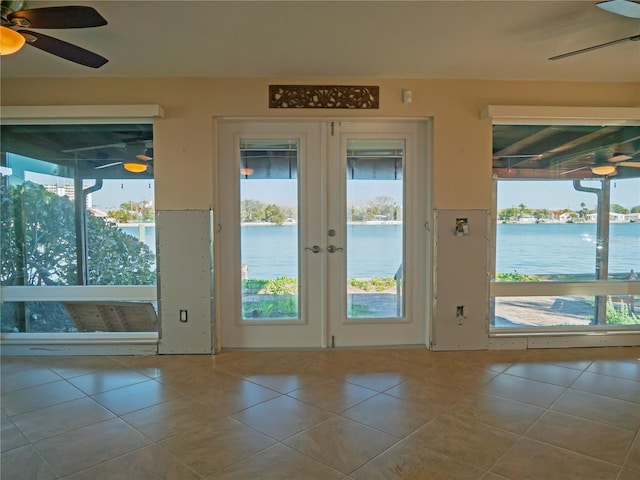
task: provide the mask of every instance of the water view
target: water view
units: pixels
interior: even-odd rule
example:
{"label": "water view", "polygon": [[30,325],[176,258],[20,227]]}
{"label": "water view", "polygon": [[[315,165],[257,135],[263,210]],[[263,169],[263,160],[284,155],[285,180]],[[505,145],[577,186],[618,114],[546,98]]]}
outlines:
{"label": "water view", "polygon": [[[597,246],[596,224],[589,223],[543,224],[498,224],[497,229],[496,258],[496,272],[505,273],[517,272],[524,274],[578,274],[593,273],[595,269],[595,258]],[[609,273],[624,273],[634,269],[637,273],[640,268],[640,223],[611,223],[610,228],[609,251]]]}
{"label": "water view", "polygon": [[[497,226],[496,271],[504,273],[516,272],[526,274],[580,274],[593,273],[595,269],[596,241],[596,224],[501,224]],[[297,276],[296,263],[292,258],[296,245],[296,229],[286,225],[269,227],[245,225],[243,229],[243,262],[247,264],[249,278],[273,278],[284,275],[293,277]],[[401,225],[388,225],[354,224],[347,227],[347,246],[357,240],[358,250],[347,247],[350,260],[350,276],[356,278],[367,278],[380,275],[381,271],[388,272],[388,276],[393,276],[401,262]],[[640,223],[620,223],[611,225],[609,271],[619,273],[628,272],[632,269],[640,272]],[[379,242],[383,239],[395,238],[396,249],[386,248],[387,242]]]}
{"label": "water view", "polygon": [[[580,274],[593,273],[595,268],[596,240],[596,225],[589,223],[575,224],[501,224],[497,225],[496,271],[502,273],[513,273],[550,275],[557,274]],[[242,259],[247,265],[249,278],[273,279],[282,276],[297,277],[297,268],[294,256],[297,243],[297,229],[292,225],[279,225],[267,226],[243,225]],[[387,224],[351,224],[347,230],[347,245],[357,242],[357,249],[347,247],[350,261],[350,276],[354,278],[368,278],[379,275],[382,271],[394,276],[401,262],[401,225]],[[609,271],[613,273],[624,273],[632,270],[640,273],[640,223],[612,223],[609,244]],[[144,235],[143,241],[155,252],[155,224],[140,225],[120,226],[123,231],[139,238]],[[394,249],[387,248],[389,244],[397,245]],[[380,242],[381,238],[390,242]]]}

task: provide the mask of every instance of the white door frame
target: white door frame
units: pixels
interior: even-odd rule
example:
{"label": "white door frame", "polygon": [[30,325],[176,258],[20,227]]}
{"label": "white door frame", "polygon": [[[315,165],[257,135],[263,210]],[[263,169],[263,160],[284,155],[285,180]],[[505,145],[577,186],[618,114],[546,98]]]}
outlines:
{"label": "white door frame", "polygon": [[[429,168],[430,124],[428,120],[356,120],[332,121],[324,119],[220,119],[218,126],[218,155],[216,161],[216,237],[214,246],[216,263],[216,312],[218,337],[221,348],[267,348],[349,346],[418,344],[428,346],[431,314],[431,238],[429,218],[431,194]],[[405,221],[405,267],[412,279],[405,282],[405,316],[390,323],[380,319],[365,321],[337,321],[328,319],[342,311],[343,302],[319,300],[338,296],[338,288],[328,282],[328,274],[335,272],[337,256],[327,258],[326,247],[335,241],[327,236],[327,210],[336,209],[335,201],[344,202],[342,191],[332,200],[336,182],[327,182],[330,171],[329,146],[339,143],[326,141],[331,134],[361,137],[399,135],[407,140],[407,155],[414,157],[407,162],[405,177],[405,205],[410,205]],[[227,198],[240,198],[229,178],[237,178],[237,155],[231,150],[238,142],[238,135],[248,138],[287,138],[298,135],[301,143],[298,176],[301,185],[307,185],[308,193],[319,201],[320,205],[313,205],[301,198],[299,208],[301,223],[299,242],[299,260],[302,275],[312,269],[316,274],[301,278],[300,321],[281,322],[249,327],[232,319],[241,319],[239,292],[233,294],[233,302],[225,289],[226,281],[240,286],[240,269],[231,266],[233,262],[239,263],[240,246],[230,233],[238,227],[239,201],[229,210]],[[313,254],[303,248],[315,244],[321,245],[322,254]],[[315,134],[321,139],[315,152],[306,152],[307,145],[316,145]],[[361,333],[377,331],[377,340]],[[397,334],[399,327],[406,329],[407,325],[413,325],[406,333]],[[405,127],[410,127],[410,135],[397,133]],[[340,158],[341,169],[346,159]],[[235,141],[228,141],[231,134]],[[315,218],[305,222],[304,218]]]}

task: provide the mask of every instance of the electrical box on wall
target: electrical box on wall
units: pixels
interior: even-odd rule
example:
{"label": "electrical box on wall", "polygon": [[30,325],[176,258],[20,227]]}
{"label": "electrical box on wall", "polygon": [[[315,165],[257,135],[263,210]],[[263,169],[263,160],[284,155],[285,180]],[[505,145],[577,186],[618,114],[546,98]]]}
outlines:
{"label": "electrical box on wall", "polygon": [[457,236],[468,235],[469,233],[469,229],[468,218],[464,217],[462,218],[456,218],[455,227],[455,235]]}
{"label": "electrical box on wall", "polygon": [[436,210],[435,215],[435,235],[434,310],[431,335],[431,345],[434,350],[459,350],[484,349],[488,347],[488,329],[489,279],[488,272],[490,245],[489,232],[491,221],[490,212],[486,210]]}

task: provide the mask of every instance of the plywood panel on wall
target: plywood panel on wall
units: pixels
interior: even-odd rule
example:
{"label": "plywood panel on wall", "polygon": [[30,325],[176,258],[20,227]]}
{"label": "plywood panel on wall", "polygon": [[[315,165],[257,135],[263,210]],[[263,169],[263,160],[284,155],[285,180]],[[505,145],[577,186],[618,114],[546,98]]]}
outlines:
{"label": "plywood panel on wall", "polygon": [[[433,350],[467,350],[488,348],[488,260],[490,214],[487,210],[436,210],[435,215],[435,233],[434,310],[431,342]],[[456,219],[467,219],[468,232],[456,236]],[[463,318],[458,317],[458,307],[463,307]]]}
{"label": "plywood panel on wall", "polygon": [[161,210],[157,214],[158,272],[159,291],[160,331],[159,354],[213,353],[213,287],[212,214],[210,210],[179,210],[175,211]]}

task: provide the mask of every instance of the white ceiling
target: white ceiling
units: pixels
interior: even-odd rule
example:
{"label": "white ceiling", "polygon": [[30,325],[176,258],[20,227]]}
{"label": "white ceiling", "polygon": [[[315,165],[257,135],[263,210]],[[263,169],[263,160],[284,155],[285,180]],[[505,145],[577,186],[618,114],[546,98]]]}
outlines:
{"label": "white ceiling", "polygon": [[41,31],[47,34],[76,44],[107,57],[110,61],[100,69],[83,67],[27,46],[15,55],[1,57],[1,77],[166,77],[301,77],[422,78],[640,82],[640,41],[626,42],[561,60],[549,61],[547,57],[640,33],[640,20],[623,17],[596,8],[597,1],[365,1],[171,1],[70,1],[34,1],[27,3],[30,8],[58,5],[89,5],[97,9],[109,22],[108,26],[86,29]]}

